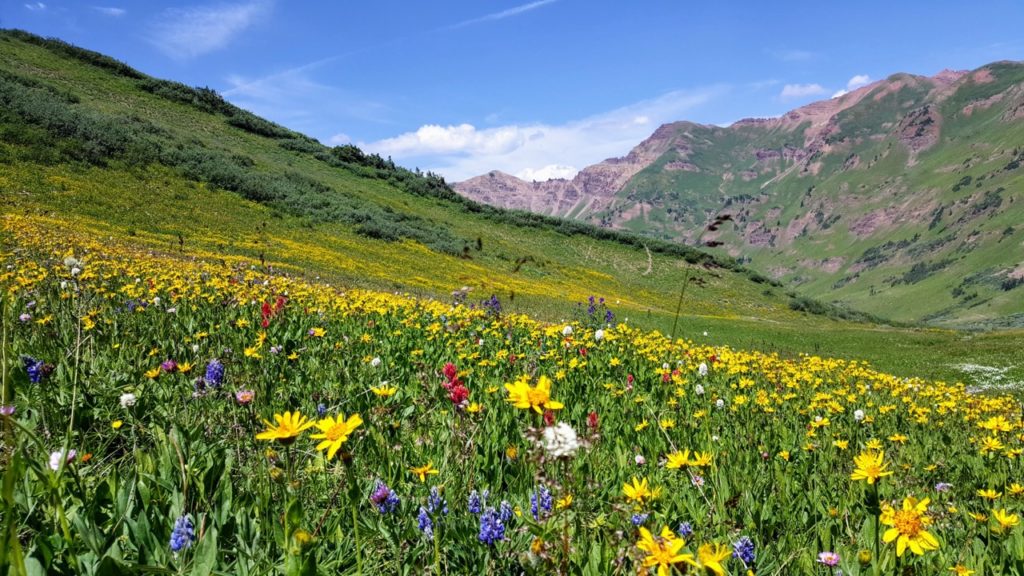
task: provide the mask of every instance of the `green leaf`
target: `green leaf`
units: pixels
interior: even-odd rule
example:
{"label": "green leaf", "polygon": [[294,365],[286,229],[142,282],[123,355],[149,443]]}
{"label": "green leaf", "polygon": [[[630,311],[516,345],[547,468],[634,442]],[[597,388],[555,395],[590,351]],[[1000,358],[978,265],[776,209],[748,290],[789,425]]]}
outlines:
{"label": "green leaf", "polygon": [[207,576],[211,573],[217,562],[217,529],[211,526],[196,547],[192,573],[195,576]]}

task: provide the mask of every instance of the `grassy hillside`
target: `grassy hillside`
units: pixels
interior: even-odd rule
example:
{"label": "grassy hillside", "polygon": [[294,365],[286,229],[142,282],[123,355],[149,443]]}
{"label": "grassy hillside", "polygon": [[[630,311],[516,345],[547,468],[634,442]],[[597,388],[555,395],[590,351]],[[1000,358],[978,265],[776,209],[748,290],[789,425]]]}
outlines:
{"label": "grassy hillside", "polygon": [[[1024,64],[1005,62],[988,65],[950,82],[900,73],[846,98],[857,100],[850,105],[838,100],[815,104],[780,120],[743,122],[727,128],[678,123],[673,147],[622,187],[617,204],[607,213],[592,216],[636,232],[701,244],[712,241],[752,267],[809,296],[897,319],[955,326],[1020,326],[1024,321],[1024,226],[1023,170],[1024,112]],[[712,231],[706,228],[722,213],[733,218]],[[839,109],[832,115],[820,110],[829,106]]]}
{"label": "grassy hillside", "polygon": [[3,211],[192,257],[246,259],[252,264],[347,286],[380,288],[450,299],[452,292],[468,286],[467,301],[479,303],[495,295],[506,311],[527,311],[549,321],[574,317],[590,296],[604,297],[620,320],[670,333],[682,285],[686,284],[677,335],[746,346],[792,355],[809,352],[867,360],[896,373],[973,381],[958,365],[967,362],[1017,370],[1011,362],[1020,334],[976,335],[845,322],[793,309],[817,307],[795,299],[760,276],[688,248],[571,223],[483,207],[457,197],[437,176],[416,174],[351,147],[330,148],[236,108],[209,91],[154,79],[103,56],[10,30],[0,34],[0,195]]}

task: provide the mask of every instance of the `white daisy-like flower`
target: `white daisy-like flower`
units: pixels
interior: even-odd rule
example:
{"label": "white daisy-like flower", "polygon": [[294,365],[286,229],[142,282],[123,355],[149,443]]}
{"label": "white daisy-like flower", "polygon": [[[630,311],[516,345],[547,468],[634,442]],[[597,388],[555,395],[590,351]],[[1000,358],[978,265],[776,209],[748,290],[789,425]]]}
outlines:
{"label": "white daisy-like flower", "polygon": [[570,457],[574,456],[580,447],[580,443],[576,431],[568,424],[560,421],[557,425],[545,428],[541,445],[551,457],[555,458]]}

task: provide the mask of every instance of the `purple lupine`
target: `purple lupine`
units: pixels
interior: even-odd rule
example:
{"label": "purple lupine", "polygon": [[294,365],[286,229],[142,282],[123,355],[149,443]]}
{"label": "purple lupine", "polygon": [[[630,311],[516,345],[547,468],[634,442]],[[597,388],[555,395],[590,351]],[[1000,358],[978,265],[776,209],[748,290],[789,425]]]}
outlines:
{"label": "purple lupine", "polygon": [[487,545],[493,545],[505,539],[505,527],[497,511],[492,507],[487,507],[480,516],[479,541]]}
{"label": "purple lupine", "polygon": [[534,518],[535,519],[539,519],[541,511],[546,512],[550,512],[552,507],[553,501],[552,495],[546,486],[541,486],[539,490],[532,493],[531,496],[531,512]]}
{"label": "purple lupine", "polygon": [[468,498],[468,511],[473,514],[479,514],[482,510],[482,505],[481,498],[477,490],[473,490],[470,494]]}
{"label": "purple lupine", "polygon": [[204,376],[204,380],[206,384],[213,388],[218,388],[223,384],[225,371],[224,365],[217,359],[215,358],[208,362]]}
{"label": "purple lupine", "polygon": [[441,497],[438,488],[435,486],[431,488],[427,507],[428,511],[432,514],[439,511],[444,515],[448,515],[449,511],[447,503],[445,499]]}
{"label": "purple lupine", "polygon": [[418,528],[428,540],[433,540],[434,535],[433,530],[433,524],[430,516],[426,508],[421,506],[417,515]]}
{"label": "purple lupine", "polygon": [[498,298],[492,294],[489,299],[482,301],[480,307],[491,316],[500,316],[502,308],[502,306]]}
{"label": "purple lupine", "polygon": [[190,547],[195,540],[194,527],[193,523],[190,517],[186,515],[182,515],[175,521],[170,540],[170,547],[172,552],[177,553]]}
{"label": "purple lupine", "polygon": [[511,505],[506,500],[502,500],[499,507],[499,517],[503,523],[507,525],[514,517],[514,511]]}
{"label": "purple lupine", "polygon": [[745,566],[752,566],[756,557],[755,550],[755,546],[752,540],[748,536],[743,536],[733,544],[733,556],[737,558],[743,562]]}
{"label": "purple lupine", "polygon": [[53,370],[52,365],[48,364],[41,360],[39,360],[27,355],[22,355],[21,359],[29,378],[30,382],[35,383],[40,383],[44,377],[48,376]]}
{"label": "purple lupine", "polygon": [[395,511],[400,504],[400,499],[384,482],[378,479],[376,482],[374,491],[370,497],[371,502],[376,506],[381,514],[387,514]]}

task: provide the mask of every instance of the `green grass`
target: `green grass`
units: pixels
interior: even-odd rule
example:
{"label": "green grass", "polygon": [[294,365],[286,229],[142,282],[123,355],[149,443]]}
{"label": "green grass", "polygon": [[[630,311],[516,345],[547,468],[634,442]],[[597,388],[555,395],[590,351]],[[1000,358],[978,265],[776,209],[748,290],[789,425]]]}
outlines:
{"label": "green grass", "polygon": [[[790,296],[777,286],[753,281],[748,271],[733,269],[726,259],[706,266],[686,262],[704,257],[651,241],[651,257],[629,237],[593,237],[553,220],[532,220],[530,225],[518,225],[527,218],[428,193],[409,193],[424,180],[400,181],[401,171],[348,163],[333,165],[306,152],[283,148],[281,141],[304,142],[301,138],[272,138],[234,127],[224,113],[141,90],[139,79],[67,57],[66,52],[0,34],[0,70],[29,79],[76,100],[65,107],[103,118],[132,118],[161,149],[201,150],[216,158],[243,158],[252,165],[246,171],[276,179],[289,172],[325,188],[322,193],[256,202],[210,184],[176,166],[157,161],[138,162],[123,153],[95,161],[67,159],[67,154],[80,153],[73,138],[55,137],[7,115],[0,127],[16,137],[0,139],[0,199],[6,212],[55,217],[162,250],[186,250],[227,257],[238,255],[301,275],[326,279],[342,285],[394,290],[447,299],[452,291],[468,285],[472,302],[496,295],[508,310],[526,312],[553,322],[574,316],[575,306],[591,295],[607,297],[617,315],[638,326],[671,332],[681,285],[689,278],[699,280],[686,287],[677,336],[701,339],[707,330],[708,341],[779,352],[788,356],[809,353],[866,360],[893,373],[951,380],[972,377],[950,363],[950,347],[973,363],[1021,367],[1011,359],[1024,337],[1015,331],[979,338],[948,330],[898,328],[838,321],[790,310]],[[326,217],[355,207],[400,228],[400,242],[373,239],[342,217]],[[455,241],[454,251],[440,248]],[[655,218],[666,221],[660,208]]]}

